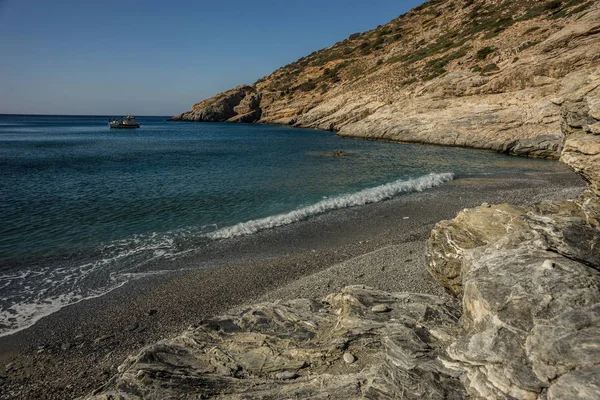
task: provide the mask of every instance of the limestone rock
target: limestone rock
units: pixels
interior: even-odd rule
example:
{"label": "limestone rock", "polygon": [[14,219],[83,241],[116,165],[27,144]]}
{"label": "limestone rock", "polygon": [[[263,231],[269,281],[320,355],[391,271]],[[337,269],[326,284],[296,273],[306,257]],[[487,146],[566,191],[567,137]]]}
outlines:
{"label": "limestone rock", "polygon": [[[427,254],[429,265],[429,271],[447,290],[459,296],[462,292],[462,257],[467,250],[476,248],[496,241],[506,236],[508,231],[517,231],[523,234],[529,233],[524,230],[525,222],[522,218],[525,209],[505,204],[492,207],[484,206],[474,209],[467,209],[459,213],[455,219],[450,221],[442,221],[435,226],[427,242]],[[511,240],[518,241],[524,238],[517,236]]]}
{"label": "limestone rock", "polygon": [[548,249],[585,264],[592,268],[600,269],[600,224],[597,217],[585,211],[581,198],[579,201],[546,202],[533,206],[523,217],[544,248]]}
{"label": "limestone rock", "polygon": [[563,105],[561,110],[564,119],[563,128],[567,136],[565,142],[563,151],[561,156],[561,160],[583,176],[590,184],[591,189],[598,195],[600,195],[600,136],[596,135],[591,126],[595,126],[599,120],[594,117],[590,112],[590,104],[594,107],[600,103],[600,78],[594,81],[596,88],[590,91],[580,98],[567,102]]}
{"label": "limestone rock", "polygon": [[[463,273],[464,292],[462,325],[463,333],[448,350],[449,355],[464,366],[467,371],[469,390],[484,398],[504,398],[501,394],[518,398],[537,398],[540,392],[551,385],[551,381],[564,374],[575,369],[597,366],[600,361],[600,319],[597,314],[600,307],[600,273],[582,264],[550,252],[538,249],[532,244],[514,249],[496,249],[492,246],[473,250],[466,254]],[[552,259],[554,267],[550,270],[543,267],[545,259]]]}
{"label": "limestone rock", "polygon": [[600,367],[587,370],[582,370],[566,374],[560,377],[551,387],[548,391],[548,400],[569,400],[573,399],[582,400],[592,400],[600,398]]}
{"label": "limestone rock", "polygon": [[581,98],[573,98],[562,103],[562,128],[566,138],[561,159],[590,181],[590,189],[577,200],[541,203],[527,208],[518,208],[502,205],[465,210],[452,221],[443,221],[435,227],[428,242],[429,271],[451,291],[462,298],[463,312],[460,323],[461,329],[447,353],[456,363],[455,368],[464,370],[463,382],[470,395],[490,399],[537,399],[546,394],[548,399],[597,398],[600,393],[598,374],[600,366],[600,199],[598,195],[600,139],[585,128],[591,119],[588,103],[598,95],[594,88]]}
{"label": "limestone rock", "polygon": [[560,153],[563,137],[558,135],[541,135],[531,138],[518,139],[515,143],[507,146],[507,151],[513,155],[524,156],[538,158],[556,158],[556,155]]}
{"label": "limestone rock", "polygon": [[[434,296],[402,293],[391,294],[360,286],[352,286],[327,297],[324,303],[302,299],[279,303],[264,303],[235,310],[228,314],[205,321],[175,338],[162,341],[127,359],[113,378],[87,399],[194,398],[316,398],[349,399],[367,398],[428,399],[464,398],[465,394],[456,372],[446,367],[442,361],[445,346],[449,343],[457,318],[455,304]],[[356,354],[361,361],[359,368],[348,368],[341,354],[346,350]],[[373,304],[393,304],[393,310],[385,314],[368,313]]]}

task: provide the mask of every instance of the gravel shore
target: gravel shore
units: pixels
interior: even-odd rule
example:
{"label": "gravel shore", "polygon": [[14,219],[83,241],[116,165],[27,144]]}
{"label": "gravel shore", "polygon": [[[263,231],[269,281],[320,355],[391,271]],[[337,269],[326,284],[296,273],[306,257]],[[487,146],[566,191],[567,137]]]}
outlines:
{"label": "gravel shore", "polygon": [[177,334],[191,324],[235,306],[252,302],[300,297],[320,298],[349,284],[362,284],[389,291],[407,291],[447,296],[426,271],[425,241],[436,221],[453,218],[461,209],[484,203],[508,203],[526,205],[544,200],[575,198],[585,187],[585,183],[565,166],[556,163],[546,172],[513,177],[465,178],[419,193],[414,193],[376,204],[334,211],[297,223],[249,236],[219,242],[200,255],[176,261],[178,272],[151,275],[130,283],[104,296],[74,304],[40,320],[32,327],[0,339],[0,399],[65,399],[85,395],[108,379],[126,356],[157,340]]}

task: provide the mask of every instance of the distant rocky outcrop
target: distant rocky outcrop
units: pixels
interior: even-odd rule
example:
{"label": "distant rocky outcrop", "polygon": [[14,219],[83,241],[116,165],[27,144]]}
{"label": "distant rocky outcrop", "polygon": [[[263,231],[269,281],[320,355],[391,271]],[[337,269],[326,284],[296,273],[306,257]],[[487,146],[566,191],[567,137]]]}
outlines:
{"label": "distant rocky outcrop", "polygon": [[[480,148],[533,157],[558,158],[564,138],[561,128],[561,102],[558,93],[571,97],[589,85],[587,80],[600,63],[600,2],[594,0],[542,1],[432,0],[371,31],[356,34],[330,47],[313,53],[264,77],[252,85],[234,89],[194,105],[191,111],[175,116],[173,120],[254,122],[282,124],[336,131],[342,136]],[[254,100],[237,113],[234,109],[249,92]],[[600,128],[596,125],[590,128],[597,132]]]}
{"label": "distant rocky outcrop", "polygon": [[214,97],[196,104],[193,106],[192,110],[172,117],[168,120],[175,121],[193,121],[216,122],[255,122],[260,119],[262,112],[260,107],[261,95],[252,86],[239,86],[237,88],[221,93]]}

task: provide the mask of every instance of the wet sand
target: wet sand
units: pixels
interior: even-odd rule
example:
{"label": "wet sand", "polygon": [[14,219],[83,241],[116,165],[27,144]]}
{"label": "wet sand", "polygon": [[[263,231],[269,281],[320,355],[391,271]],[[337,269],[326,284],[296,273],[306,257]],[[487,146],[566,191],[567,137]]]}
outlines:
{"label": "wet sand", "polygon": [[39,321],[30,328],[0,339],[0,399],[67,399],[87,394],[107,380],[126,356],[137,352],[143,347],[162,338],[175,335],[190,325],[235,306],[258,301],[303,297],[320,298],[349,284],[363,284],[389,291],[404,291],[447,295],[426,271],[425,242],[432,227],[440,220],[453,218],[461,209],[487,203],[508,203],[524,205],[545,200],[575,198],[585,187],[585,183],[565,166],[553,164],[549,172],[518,176],[460,179],[426,191],[402,196],[384,202],[330,212],[301,222],[243,237],[218,242],[192,257],[175,261],[169,268],[181,271],[148,276],[128,284],[104,296],[69,306]]}

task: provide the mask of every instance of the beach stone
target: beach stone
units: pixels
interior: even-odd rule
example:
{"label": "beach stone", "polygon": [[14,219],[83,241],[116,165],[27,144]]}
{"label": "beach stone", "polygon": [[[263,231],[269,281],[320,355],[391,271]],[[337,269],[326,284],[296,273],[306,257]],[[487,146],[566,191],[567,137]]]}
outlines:
{"label": "beach stone", "polygon": [[343,356],[343,360],[348,364],[350,364],[354,363],[356,359],[354,355],[350,353],[346,352]]}
{"label": "beach stone", "polygon": [[379,304],[372,307],[371,311],[377,313],[382,313],[391,311],[391,308],[385,304]]}

